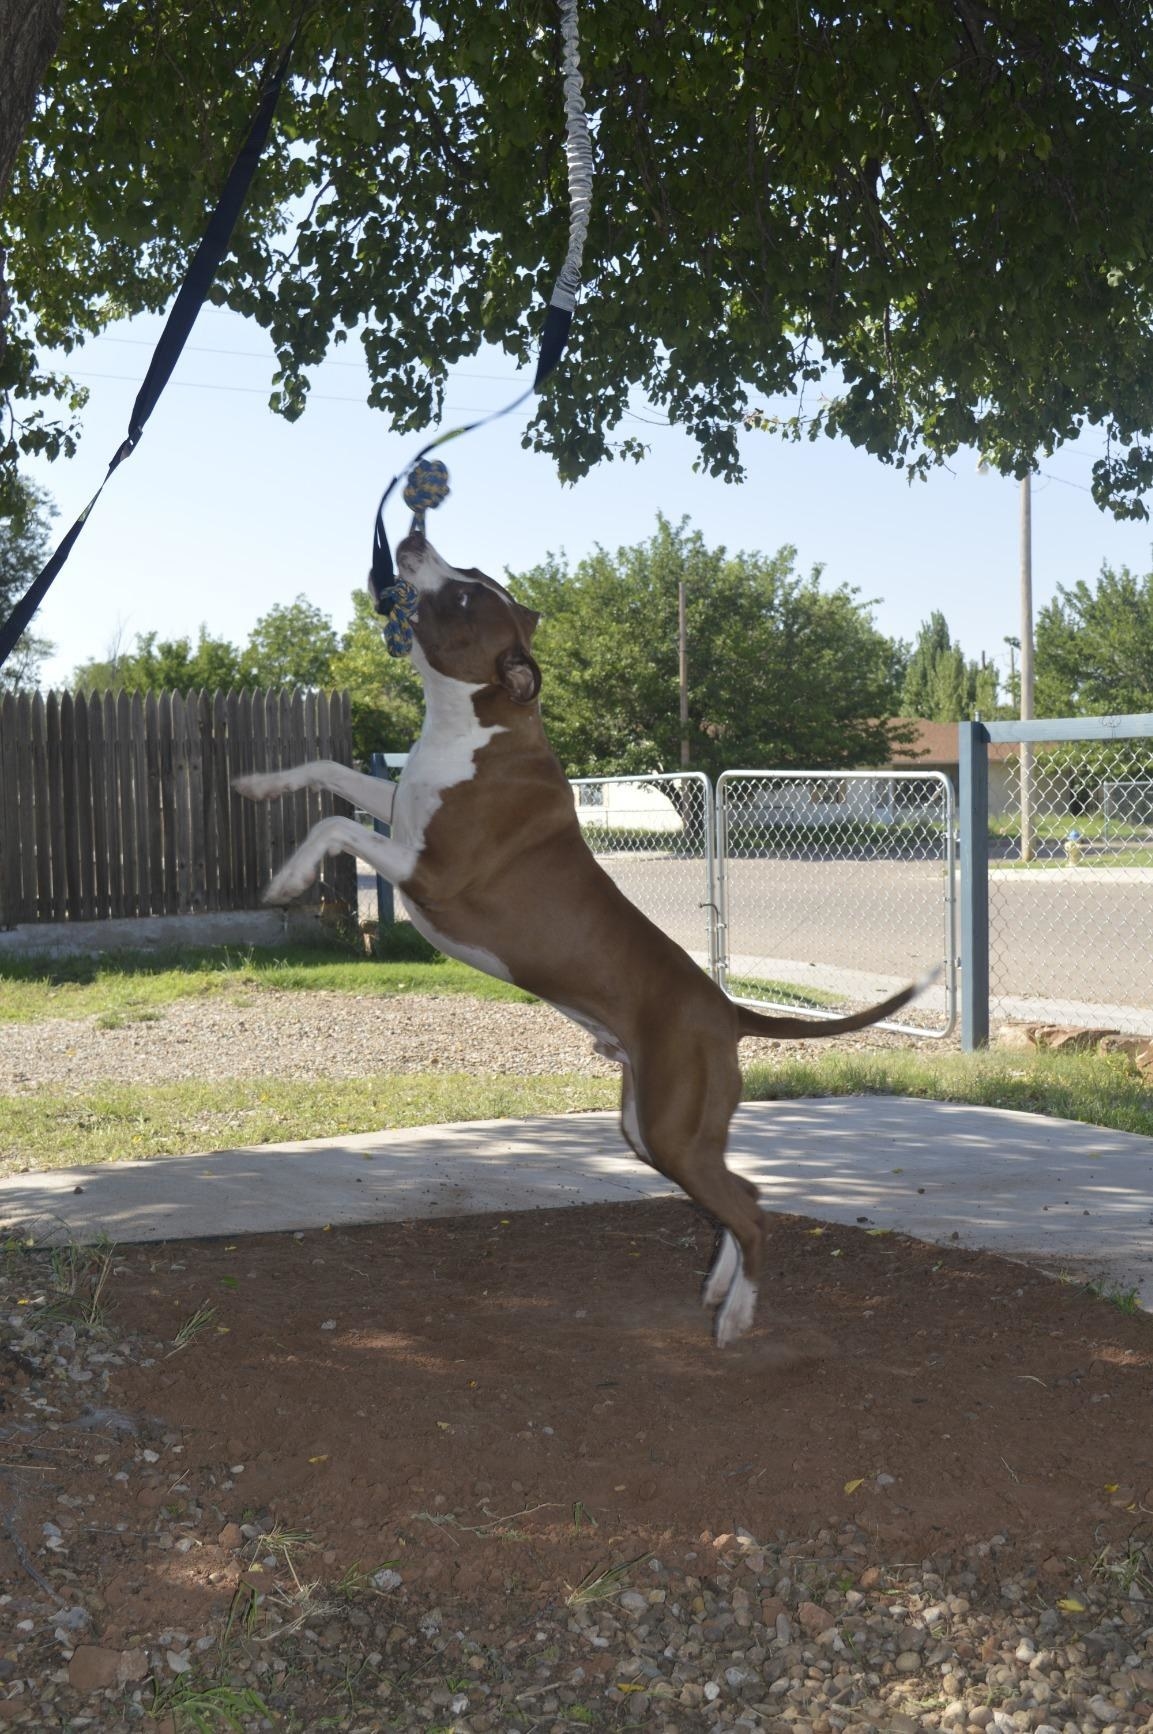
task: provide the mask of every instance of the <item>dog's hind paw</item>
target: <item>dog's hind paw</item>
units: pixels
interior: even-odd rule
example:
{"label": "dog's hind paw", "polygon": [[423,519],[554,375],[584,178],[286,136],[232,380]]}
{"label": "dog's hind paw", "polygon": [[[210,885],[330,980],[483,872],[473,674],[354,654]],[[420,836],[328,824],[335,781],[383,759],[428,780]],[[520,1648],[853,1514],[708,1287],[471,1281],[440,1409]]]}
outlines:
{"label": "dog's hind paw", "polygon": [[757,1287],[745,1276],[743,1267],[738,1267],[727,1294],[717,1313],[715,1323],[715,1342],[720,1349],[728,1346],[747,1332],[753,1324],[757,1299]]}
{"label": "dog's hind paw", "polygon": [[722,1229],[719,1236],[712,1265],[702,1289],[701,1304],[706,1307],[712,1307],[720,1304],[729,1290],[740,1264],[740,1251],[735,1237],[729,1229]]}

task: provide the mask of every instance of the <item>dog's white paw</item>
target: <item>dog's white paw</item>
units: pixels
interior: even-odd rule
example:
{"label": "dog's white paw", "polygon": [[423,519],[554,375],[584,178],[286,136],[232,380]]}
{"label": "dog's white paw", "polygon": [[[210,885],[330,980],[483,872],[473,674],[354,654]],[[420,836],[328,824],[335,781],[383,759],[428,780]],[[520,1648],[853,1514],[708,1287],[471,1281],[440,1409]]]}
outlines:
{"label": "dog's white paw", "polygon": [[729,1229],[723,1229],[720,1234],[713,1263],[702,1290],[701,1302],[704,1307],[718,1306],[727,1294],[740,1263],[739,1247],[735,1237]]}
{"label": "dog's white paw", "polygon": [[303,877],[298,873],[289,874],[282,872],[271,880],[262,895],[262,902],[267,905],[280,906],[290,904],[312,884],[315,874]]}
{"label": "dog's white paw", "polygon": [[715,1324],[715,1339],[718,1347],[723,1348],[729,1345],[747,1332],[753,1323],[757,1299],[757,1287],[745,1276],[743,1267],[738,1267],[727,1294],[717,1312]]}
{"label": "dog's white paw", "polygon": [[270,772],[266,773],[251,773],[232,778],[231,788],[243,797],[254,800],[263,800],[272,798],[286,791],[288,786],[285,782],[283,773]]}

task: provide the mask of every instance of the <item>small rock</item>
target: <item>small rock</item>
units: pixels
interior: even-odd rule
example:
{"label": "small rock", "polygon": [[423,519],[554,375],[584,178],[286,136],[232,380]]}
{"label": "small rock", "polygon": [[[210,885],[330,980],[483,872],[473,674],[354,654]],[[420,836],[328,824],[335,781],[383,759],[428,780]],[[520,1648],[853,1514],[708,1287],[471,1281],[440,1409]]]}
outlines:
{"label": "small rock", "polygon": [[62,1610],[56,1618],[56,1629],[71,1633],[84,1630],[91,1622],[91,1617],[87,1609],[79,1605],[75,1605]]}
{"label": "small rock", "polygon": [[921,1665],[921,1656],[917,1651],[907,1650],[899,1653],[895,1658],[895,1666],[899,1672],[911,1673],[917,1671]]}
{"label": "small rock", "polygon": [[80,1645],[74,1652],[68,1667],[69,1682],[75,1690],[82,1692],[93,1692],[105,1690],[118,1684],[118,1671],[121,1658],[119,1652],[92,1645]]}

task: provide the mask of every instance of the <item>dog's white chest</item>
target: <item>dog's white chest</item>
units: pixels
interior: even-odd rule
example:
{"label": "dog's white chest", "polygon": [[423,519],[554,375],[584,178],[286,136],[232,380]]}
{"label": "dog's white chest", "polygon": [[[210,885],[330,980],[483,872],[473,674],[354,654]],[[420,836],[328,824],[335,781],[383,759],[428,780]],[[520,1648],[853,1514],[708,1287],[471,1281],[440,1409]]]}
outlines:
{"label": "dog's white chest", "polygon": [[[426,666],[423,670],[427,708],[422,732],[405,766],[397,789],[391,824],[393,838],[412,849],[419,860],[429,824],[448,790],[477,776],[476,755],[503,728],[499,725],[481,726],[476,717],[471,697],[478,688],[443,679]],[[441,933],[402,891],[400,900],[417,930],[442,951],[500,979],[510,979],[508,969],[496,955],[483,948],[459,944]],[[471,851],[475,840],[463,835],[456,842],[461,851]]]}
{"label": "dog's white chest", "polygon": [[[421,734],[405,766],[397,789],[392,818],[392,836],[420,854],[430,821],[442,803],[446,791],[476,776],[476,755],[496,735],[505,731],[498,725],[480,725],[472,701],[474,693],[483,689],[440,676],[426,664],[421,670],[425,686],[426,712]],[[469,838],[459,839],[462,850],[472,847]],[[414,650],[414,663],[423,661]]]}

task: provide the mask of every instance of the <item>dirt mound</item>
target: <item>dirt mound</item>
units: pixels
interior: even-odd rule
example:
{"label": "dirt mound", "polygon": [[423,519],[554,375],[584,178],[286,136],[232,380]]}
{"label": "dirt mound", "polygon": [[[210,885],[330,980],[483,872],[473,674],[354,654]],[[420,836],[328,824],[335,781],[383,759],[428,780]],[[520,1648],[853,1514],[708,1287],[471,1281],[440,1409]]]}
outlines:
{"label": "dirt mound", "polygon": [[[841,1595],[869,1566],[931,1561],[944,1579],[961,1562],[1050,1603],[1102,1547],[1129,1548],[1153,1506],[1153,1326],[1078,1288],[980,1253],[926,1246],[897,1235],[774,1218],[757,1329],[739,1346],[718,1353],[695,1295],[712,1247],[711,1231],[685,1202],[672,1200],[125,1249],[106,1291],[110,1322],[131,1353],[115,1353],[102,1374],[95,1425],[77,1427],[55,1403],[29,1451],[17,1516],[33,1568],[86,1606],[108,1670],[142,1667],[166,1634],[232,1630],[245,1599],[306,1579],[398,1597],[390,1618],[404,1622],[418,1606],[495,1631],[546,1606],[565,1610],[574,1588],[652,1554],[686,1572],[726,1551],[760,1560],[759,1595],[775,1580],[765,1557],[808,1536]],[[9,1546],[4,1577],[36,1595]],[[58,1388],[69,1398],[89,1394],[72,1385],[65,1355]]]}

